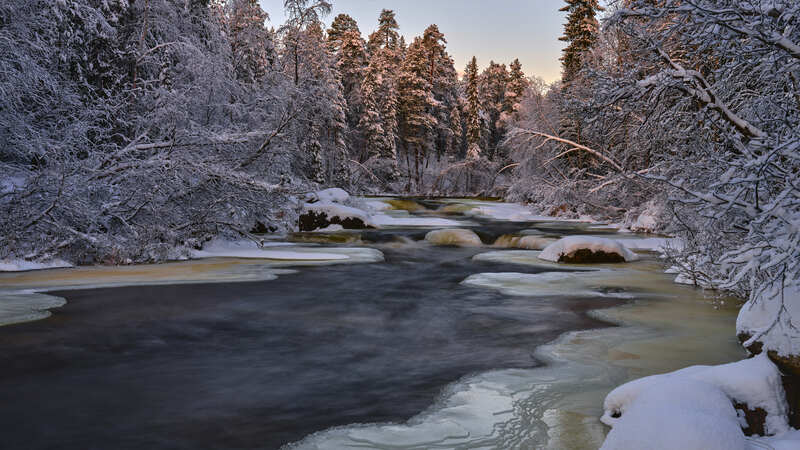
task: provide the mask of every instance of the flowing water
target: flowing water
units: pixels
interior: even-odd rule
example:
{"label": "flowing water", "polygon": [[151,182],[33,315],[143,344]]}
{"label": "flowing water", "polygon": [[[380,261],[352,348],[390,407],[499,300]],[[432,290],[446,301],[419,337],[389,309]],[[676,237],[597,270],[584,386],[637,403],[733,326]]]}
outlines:
{"label": "flowing water", "polygon": [[[428,229],[397,227],[379,230],[292,236],[305,244],[297,251],[348,254],[348,261],[285,261],[219,258],[151,266],[69,269],[0,275],[0,323],[30,321],[0,327],[0,434],[3,448],[303,448],[597,448],[607,432],[599,420],[604,394],[628,379],[690,365],[730,362],[742,356],[734,337],[735,302],[708,298],[699,290],[673,284],[650,253],[637,263],[593,266],[566,266],[538,261],[537,252],[481,247],[434,247],[423,240]],[[457,221],[489,243],[504,234],[610,234],[612,230],[575,222],[556,222],[523,214],[509,215],[505,205],[469,200],[394,202],[415,211],[413,216],[401,211],[387,213],[398,219],[439,217]],[[504,219],[480,216],[481,207]],[[349,242],[311,246],[308,242]],[[636,235],[615,236],[639,242]]]}

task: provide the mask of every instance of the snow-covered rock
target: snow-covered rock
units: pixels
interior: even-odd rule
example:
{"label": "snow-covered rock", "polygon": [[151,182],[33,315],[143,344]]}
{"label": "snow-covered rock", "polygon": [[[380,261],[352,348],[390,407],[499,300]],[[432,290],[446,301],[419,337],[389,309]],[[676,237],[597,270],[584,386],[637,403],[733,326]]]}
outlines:
{"label": "snow-covered rock", "polygon": [[792,280],[785,285],[782,293],[779,284],[773,285],[757,294],[741,307],[737,321],[737,334],[743,342],[745,347],[755,353],[759,353],[762,349],[766,349],[770,357],[786,372],[800,376],[800,331],[800,281]]}
{"label": "snow-covered rock", "polygon": [[747,448],[742,428],[748,426],[734,408],[733,403],[744,404],[751,410],[759,408],[767,413],[763,429],[771,436],[789,431],[786,400],[779,370],[766,356],[761,355],[750,359],[718,366],[693,366],[675,372],[642,378],[623,385],[613,390],[605,399],[602,421],[613,428],[602,448],[607,450],[639,448],[658,449],[724,449]]}
{"label": "snow-covered rock", "polygon": [[435,245],[471,246],[481,246],[482,244],[479,236],[472,231],[467,229],[444,229],[442,230],[436,230],[426,233],[425,240]]}
{"label": "snow-covered rock", "polygon": [[313,231],[321,228],[325,228],[333,224],[337,224],[346,229],[361,229],[375,227],[370,220],[370,216],[366,211],[326,200],[313,203],[306,203],[303,207],[303,213],[300,215],[299,224],[300,231]]}
{"label": "snow-covered rock", "polygon": [[687,378],[679,378],[642,392],[609,433],[600,450],[628,450],[637,449],[660,450],[746,450],[748,446],[738,420],[736,411],[728,398],[721,389],[707,383]]}
{"label": "snow-covered rock", "polygon": [[538,257],[546,261],[572,263],[608,263],[636,261],[638,257],[618,241],[609,239],[589,236],[570,236],[561,239],[547,246]]}

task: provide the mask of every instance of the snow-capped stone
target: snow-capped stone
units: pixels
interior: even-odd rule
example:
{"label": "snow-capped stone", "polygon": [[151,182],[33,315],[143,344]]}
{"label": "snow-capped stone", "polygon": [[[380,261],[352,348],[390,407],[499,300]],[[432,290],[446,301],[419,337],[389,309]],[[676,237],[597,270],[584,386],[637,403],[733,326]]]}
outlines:
{"label": "snow-capped stone", "polygon": [[675,372],[638,379],[614,389],[605,399],[602,421],[613,428],[602,448],[607,450],[637,448],[660,449],[688,448],[695,449],[723,449],[746,448],[742,428],[747,426],[734,408],[734,403],[746,405],[748,410],[761,409],[767,414],[763,426],[768,435],[782,434],[789,430],[786,400],[779,369],[764,355],[721,366],[693,366]]}
{"label": "snow-capped stone", "polygon": [[639,258],[621,243],[610,239],[588,236],[570,236],[561,239],[547,246],[538,257],[543,260],[555,262],[576,263],[610,263],[635,261]]}

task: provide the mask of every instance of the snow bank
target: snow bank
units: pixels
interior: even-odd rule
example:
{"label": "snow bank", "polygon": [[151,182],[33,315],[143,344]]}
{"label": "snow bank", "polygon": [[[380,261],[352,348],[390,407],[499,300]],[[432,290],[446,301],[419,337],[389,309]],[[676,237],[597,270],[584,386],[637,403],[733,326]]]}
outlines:
{"label": "snow bank", "polygon": [[432,231],[426,234],[425,240],[435,245],[475,246],[481,246],[482,242],[477,234],[470,230],[466,229],[445,229]]}
{"label": "snow bank", "polygon": [[22,260],[0,260],[0,272],[12,272],[36,270],[73,267],[73,265],[65,261],[59,259],[46,262],[34,262]]}
{"label": "snow bank", "polygon": [[[378,262],[384,260],[383,254],[378,250],[367,248],[348,248],[338,247],[332,248],[295,246],[283,243],[264,244],[268,248],[263,248],[252,241],[235,241],[215,240],[206,244],[202,250],[193,251],[191,256],[196,259],[221,257],[271,260],[277,262],[323,263],[340,262]],[[279,250],[270,247],[284,247]]]}
{"label": "snow bank", "polygon": [[620,386],[609,393],[604,402],[604,414],[600,420],[613,428],[602,448],[607,450],[636,448],[665,449],[726,449],[745,448],[746,443],[733,402],[744,403],[751,409],[760,408],[767,412],[765,431],[769,434],[784,433],[789,430],[786,401],[780,373],[775,365],[763,354],[753,358],[734,363],[717,366],[693,366],[675,372],[642,378]]}
{"label": "snow bank", "polygon": [[583,216],[579,219],[565,219],[532,213],[530,207],[517,203],[510,203],[479,201],[473,201],[468,204],[475,205],[465,213],[469,215],[498,220],[514,222],[592,222],[594,220],[588,216]]}
{"label": "snow bank", "polygon": [[587,236],[570,236],[561,239],[546,247],[538,257],[546,261],[559,262],[562,258],[574,256],[579,250],[588,250],[594,253],[603,252],[607,254],[615,254],[620,256],[627,262],[638,260],[638,257],[625,246],[614,240],[603,238]]}
{"label": "snow bank", "polygon": [[601,450],[628,450],[637,449],[660,450],[747,450],[747,443],[738,421],[737,414],[728,397],[718,388],[707,383],[685,378],[679,378],[669,383],[665,383],[657,389],[650,389],[643,392],[625,413],[620,421],[609,433]]}
{"label": "snow bank", "polygon": [[[745,334],[752,337],[744,344],[747,348],[755,342],[762,342],[766,349],[775,351],[781,356],[800,355],[800,333],[796,330],[800,329],[800,280],[794,280],[787,283],[781,296],[780,286],[774,285],[758,294],[743,305],[737,319],[737,334]],[[780,320],[775,320],[782,307],[786,308],[786,313],[782,314]]]}
{"label": "snow bank", "polygon": [[340,188],[332,188],[308,194],[305,197],[306,202],[312,203],[321,201],[325,202],[344,203],[350,199],[350,196],[347,192]]}

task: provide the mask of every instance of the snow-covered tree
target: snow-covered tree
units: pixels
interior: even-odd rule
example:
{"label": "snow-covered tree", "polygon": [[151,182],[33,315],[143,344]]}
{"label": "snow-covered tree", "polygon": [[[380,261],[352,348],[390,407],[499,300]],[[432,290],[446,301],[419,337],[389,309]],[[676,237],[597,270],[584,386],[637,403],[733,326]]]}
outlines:
{"label": "snow-covered tree", "polygon": [[483,141],[484,129],[483,122],[481,118],[481,105],[479,93],[479,78],[477,60],[474,56],[465,69],[466,97],[465,115],[467,144],[468,149],[474,153],[477,151],[478,154],[482,153],[481,144]]}
{"label": "snow-covered tree", "polygon": [[508,81],[506,85],[506,91],[504,95],[504,112],[507,114],[513,114],[521,101],[529,83],[522,69],[522,65],[518,59],[515,59],[510,65],[510,70],[508,76]]}
{"label": "snow-covered tree", "polygon": [[254,83],[262,80],[275,61],[276,55],[273,36],[270,30],[265,27],[268,16],[261,8],[256,0],[231,0],[226,4],[224,20],[227,26],[233,59],[233,66],[239,80],[248,83]]}
{"label": "snow-covered tree", "polygon": [[[431,113],[435,100],[432,93],[432,86],[430,80],[430,70],[429,52],[422,38],[417,37],[409,47],[406,53],[405,59],[398,78],[398,121],[400,137],[405,149],[407,157],[407,166],[410,182],[413,176],[417,189],[421,189],[422,181],[422,166],[430,148],[434,129],[437,124],[436,119]],[[413,175],[411,164],[408,160],[410,155],[413,155]]]}
{"label": "snow-covered tree", "polygon": [[584,53],[590,49],[596,38],[599,27],[596,17],[596,13],[603,10],[598,0],[564,0],[568,4],[559,10],[568,13],[564,34],[560,40],[568,43],[561,59],[563,68],[562,79],[565,84],[573,80],[580,70]]}

